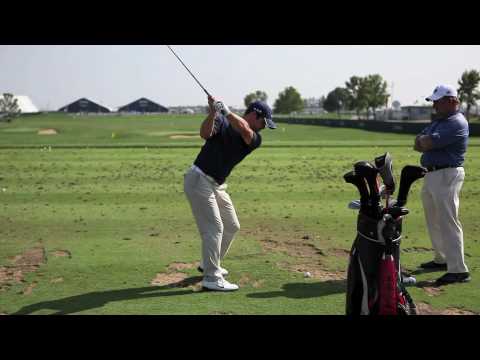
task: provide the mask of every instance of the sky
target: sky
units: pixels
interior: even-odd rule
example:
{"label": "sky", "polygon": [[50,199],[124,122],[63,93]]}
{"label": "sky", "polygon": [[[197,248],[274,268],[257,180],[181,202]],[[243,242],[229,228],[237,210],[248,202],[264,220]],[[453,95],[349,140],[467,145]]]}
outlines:
{"label": "sky", "polygon": [[[474,69],[480,71],[480,45],[474,45],[295,45],[171,45],[174,50],[208,91],[231,107],[243,107],[244,96],[256,90],[267,92],[269,105],[273,105],[279,94],[288,86],[294,86],[304,98],[325,96],[336,87],[342,87],[351,76],[365,76],[371,74],[380,74],[387,82],[392,101],[397,100],[403,105],[423,104],[437,84],[450,84],[456,87],[463,71]],[[177,59],[165,45],[136,46],[118,45],[8,45],[0,45],[0,93],[10,92],[16,95],[27,95],[40,110],[55,110],[80,98],[85,97],[112,108],[116,108],[144,96],[167,107],[173,106],[206,105],[206,95]]]}

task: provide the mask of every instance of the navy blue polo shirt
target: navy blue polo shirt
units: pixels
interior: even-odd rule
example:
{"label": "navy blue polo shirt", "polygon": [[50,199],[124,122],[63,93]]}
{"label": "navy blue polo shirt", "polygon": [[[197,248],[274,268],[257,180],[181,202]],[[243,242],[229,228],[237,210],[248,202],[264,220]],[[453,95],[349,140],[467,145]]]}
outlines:
{"label": "navy blue polo shirt", "polygon": [[432,139],[433,147],[430,151],[424,152],[421,157],[421,166],[454,166],[458,167],[463,165],[468,143],[469,131],[469,127],[467,121],[461,112],[455,112],[446,118],[433,121],[431,124],[422,131],[421,135],[430,135]]}
{"label": "navy blue polo shirt", "polygon": [[214,125],[214,135],[207,140],[198,155],[194,163],[198,167],[206,174],[214,178],[216,182],[220,185],[224,183],[234,167],[256,148],[260,147],[262,139],[259,133],[254,132],[254,136],[250,145],[246,144],[239,132],[234,129],[226,118],[222,115],[218,115],[215,120]]}

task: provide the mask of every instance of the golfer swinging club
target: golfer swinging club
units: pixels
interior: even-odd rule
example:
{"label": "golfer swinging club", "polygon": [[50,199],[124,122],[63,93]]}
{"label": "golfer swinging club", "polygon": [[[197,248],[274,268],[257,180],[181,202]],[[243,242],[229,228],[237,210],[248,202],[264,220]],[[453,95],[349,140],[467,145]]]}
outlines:
{"label": "golfer swinging club", "polygon": [[200,136],[206,140],[192,167],[184,174],[184,190],[190,204],[202,241],[202,257],[198,270],[203,273],[202,287],[207,289],[219,291],[231,291],[239,289],[238,285],[230,283],[224,279],[228,271],[220,266],[240,226],[232,200],[226,191],[227,187],[226,180],[233,168],[254,150],[260,146],[262,139],[259,133],[265,126],[275,130],[276,126],[272,119],[272,111],[266,103],[260,101],[256,101],[250,104],[242,117],[235,114],[222,102],[217,100],[212,96],[208,96],[209,114],[202,123],[200,129]]}

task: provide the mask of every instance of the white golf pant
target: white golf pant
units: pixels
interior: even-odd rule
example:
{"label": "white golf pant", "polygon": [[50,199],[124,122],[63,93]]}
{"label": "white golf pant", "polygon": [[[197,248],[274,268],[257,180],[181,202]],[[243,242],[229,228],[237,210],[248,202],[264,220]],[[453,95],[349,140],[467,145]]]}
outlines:
{"label": "white golf pant", "polygon": [[228,193],[226,192],[227,184],[218,185],[213,178],[202,173],[200,169],[193,167],[184,174],[184,191],[190,203],[191,207],[202,241],[202,259],[201,264],[203,265],[204,277],[205,281],[215,281],[223,278],[219,269],[221,260],[225,257],[236,233],[241,228],[231,199]]}
{"label": "white golf pant", "polygon": [[422,190],[422,198],[426,222],[431,240],[435,253],[434,261],[438,263],[446,263],[448,273],[456,273],[469,272],[464,260],[463,229],[458,217],[459,203],[459,196],[465,177],[465,172],[463,167],[456,168],[448,168],[426,173]]}

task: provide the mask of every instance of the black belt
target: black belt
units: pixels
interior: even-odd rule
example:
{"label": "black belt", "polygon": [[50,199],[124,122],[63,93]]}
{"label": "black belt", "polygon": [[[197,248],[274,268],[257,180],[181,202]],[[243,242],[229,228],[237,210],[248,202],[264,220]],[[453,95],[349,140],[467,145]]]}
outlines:
{"label": "black belt", "polygon": [[441,166],[426,166],[426,168],[429,172],[443,169],[448,168],[456,168],[460,166],[443,165]]}

